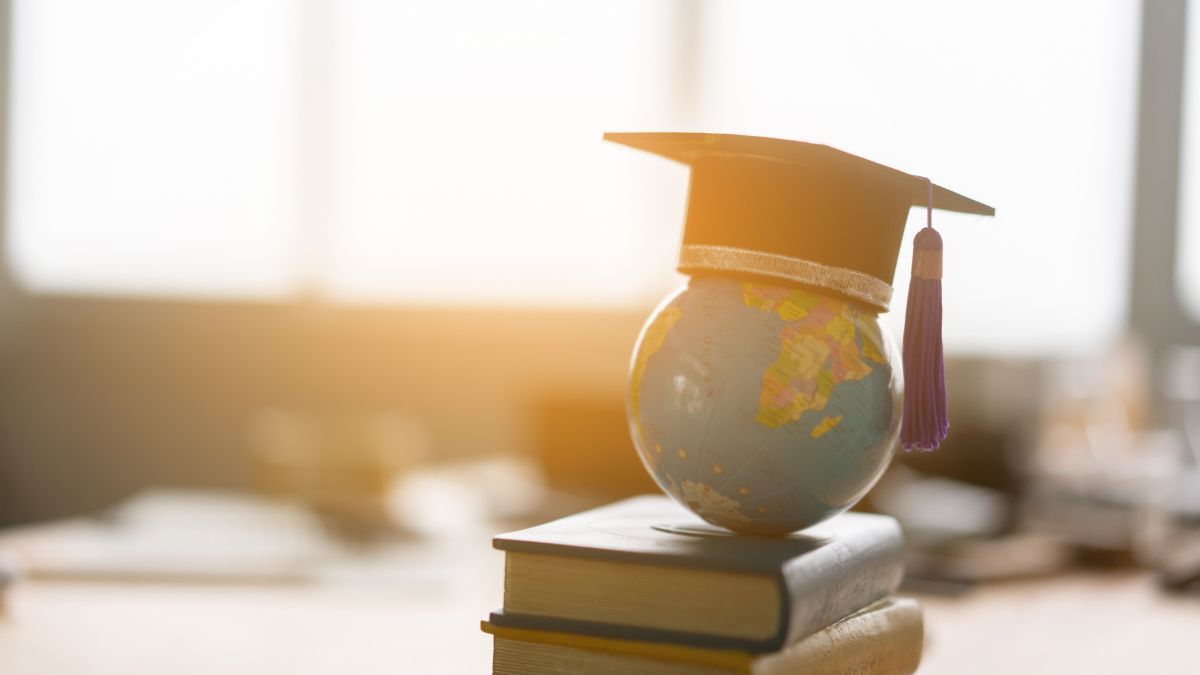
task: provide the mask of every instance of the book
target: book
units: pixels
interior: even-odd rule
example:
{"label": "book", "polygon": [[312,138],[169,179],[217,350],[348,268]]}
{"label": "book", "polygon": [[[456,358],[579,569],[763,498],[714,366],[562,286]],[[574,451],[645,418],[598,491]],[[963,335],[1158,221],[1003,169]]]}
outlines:
{"label": "book", "polygon": [[895,592],[903,573],[903,540],[898,524],[891,517],[849,512],[787,537],[740,536],[707,524],[664,496],[644,496],[630,499],[528,529],[494,537],[493,546],[506,552],[504,607],[489,618],[493,626],[771,653]]}
{"label": "book", "polygon": [[914,599],[890,598],[878,602],[778,652],[767,654],[589,636],[558,632],[500,627],[485,621],[481,627],[494,638],[493,671],[496,675],[515,673],[532,675],[566,672],[584,674],[610,673],[691,675],[725,673],[747,673],[755,675],[781,675],[801,672],[810,675],[908,675],[916,670],[921,660],[924,634],[921,608]]}

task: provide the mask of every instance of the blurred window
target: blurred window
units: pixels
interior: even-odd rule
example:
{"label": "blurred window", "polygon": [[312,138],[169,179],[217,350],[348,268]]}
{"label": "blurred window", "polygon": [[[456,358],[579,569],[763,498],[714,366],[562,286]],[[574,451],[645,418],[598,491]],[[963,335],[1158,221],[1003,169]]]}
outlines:
{"label": "blurred window", "polygon": [[[1200,11],[1188,11],[1185,44],[1184,85],[1184,105],[1182,123],[1179,226],[1177,247],[1176,280],[1179,297],[1193,321],[1200,321]],[[1189,10],[1197,9],[1189,5]]]}
{"label": "blurred window", "polygon": [[110,1],[25,0],[14,6],[13,142],[11,248],[17,277],[33,291],[279,297],[308,292],[344,301],[627,305],[654,301],[669,285],[686,175],[665,163],[631,163],[628,152],[600,141],[603,130],[671,127],[673,43],[668,4],[453,1],[438,3],[262,0]]}
{"label": "blurred window", "polygon": [[[995,219],[935,213],[945,243],[945,340],[948,351],[1073,352],[1102,349],[1121,331],[1126,290],[1136,122],[1140,2],[1022,1],[994,3],[940,1],[841,3],[714,3],[707,25],[702,112],[704,126],[746,128],[767,135],[817,140],[917,174],[998,208]],[[899,337],[911,263],[911,240],[925,215],[914,208],[896,276],[896,310],[886,317]]]}
{"label": "blurred window", "polygon": [[[1055,352],[1101,347],[1117,333],[1125,288],[1132,173],[1139,5],[1135,2],[895,3],[745,3],[371,2],[157,2],[130,0],[97,3],[25,0],[15,12],[13,256],[21,281],[37,291],[283,295],[308,292],[346,302],[646,305],[677,279],[671,273],[687,178],[678,166],[598,142],[605,129],[695,129],[775,135],[827,143],[936,180],[999,208],[995,220],[945,214],[947,349]],[[907,293],[908,245],[897,273],[897,299]],[[902,310],[891,315],[898,336]]]}
{"label": "blurred window", "polygon": [[31,0],[13,3],[11,178],[9,215],[11,262],[20,281],[37,291],[259,296],[281,294],[294,282],[290,168],[297,131],[292,113],[295,96],[294,17],[289,0],[156,2],[152,0],[63,1]]}
{"label": "blurred window", "polygon": [[667,162],[636,162],[620,147],[600,141],[605,129],[670,128],[676,104],[671,73],[676,49],[668,3],[622,2],[480,2],[415,3],[354,0],[338,3],[334,40],[340,75],[333,87],[338,106],[332,130],[337,149],[331,236],[321,270],[321,286],[338,299],[505,304],[635,304],[656,301],[671,279],[688,176]]}

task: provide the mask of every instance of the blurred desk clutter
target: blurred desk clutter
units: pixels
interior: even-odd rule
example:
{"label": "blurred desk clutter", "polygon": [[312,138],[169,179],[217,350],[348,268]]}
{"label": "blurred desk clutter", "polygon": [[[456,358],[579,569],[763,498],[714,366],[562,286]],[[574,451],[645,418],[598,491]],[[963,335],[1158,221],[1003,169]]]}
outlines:
{"label": "blurred desk clutter", "polygon": [[10,560],[5,557],[0,557],[0,615],[4,614],[6,601],[6,592],[9,586],[13,584],[16,580],[16,567]]}
{"label": "blurred desk clutter", "polygon": [[461,637],[472,633],[481,609],[498,603],[502,560],[486,546],[489,535],[503,527],[511,501],[495,494],[520,492],[527,469],[522,463],[498,460],[411,469],[386,492],[390,524],[384,531],[365,538],[360,529],[330,522],[330,514],[300,500],[227,491],[162,488],[144,492],[103,513],[0,531],[0,560],[9,561],[18,581],[4,594],[7,566],[0,564],[0,600],[7,595],[7,612],[0,612],[0,674],[19,675],[104,672],[202,674],[353,672],[363,674],[484,672],[491,653],[486,642]]}
{"label": "blurred desk clutter", "polygon": [[[986,581],[1058,574],[1081,568],[1150,568],[1167,590],[1187,591],[1200,576],[1200,558],[1193,543],[1200,532],[1196,497],[1200,479],[1200,464],[1185,424],[1154,413],[1155,400],[1145,354],[1133,345],[1124,345],[1114,352],[1093,358],[1011,361],[958,360],[953,370],[957,425],[944,453],[903,455],[869,496],[864,507],[895,515],[902,523],[909,546],[907,585],[951,591]],[[1200,373],[1175,373],[1168,379],[1178,382]],[[1163,404],[1165,410],[1175,410],[1177,404]]]}
{"label": "blurred desk clutter", "polygon": [[[434,453],[429,432],[417,421],[394,413],[310,414],[272,408],[250,418],[248,466],[256,491],[163,487],[146,490],[98,514],[0,531],[0,673],[11,674],[134,672],[220,673],[263,672],[473,672],[526,670],[531,658],[579,673],[614,665],[624,673],[672,662],[683,672],[699,669],[764,672],[823,653],[827,663],[843,663],[833,647],[860,639],[854,653],[891,654],[894,663],[920,665],[919,673],[1071,672],[1084,662],[1095,672],[1129,672],[1152,662],[1156,672],[1191,673],[1178,648],[1200,630],[1200,601],[1195,594],[1200,555],[1194,464],[1187,435],[1149,421],[1144,391],[1109,372],[1120,359],[1079,362],[955,360],[949,369],[955,396],[955,431],[938,453],[902,455],[858,509],[895,517],[903,529],[905,578],[899,585],[857,598],[843,608],[850,617],[824,617],[779,649],[670,643],[644,632],[590,634],[558,616],[548,625],[505,623],[514,570],[488,542],[495,534],[531,527],[651,489],[633,460],[618,392],[545,392],[530,401],[530,453],[447,460]],[[525,575],[526,591],[559,579],[556,593],[606,589],[608,561],[586,580],[551,555],[550,575]],[[693,523],[697,530],[639,534],[702,545],[714,529]],[[733,600],[720,612],[697,613],[696,625],[712,627],[750,606]],[[598,474],[609,441],[625,469]],[[526,615],[553,610],[536,599],[524,598]],[[683,523],[691,516],[679,508],[659,524]],[[640,611],[610,618],[628,629]],[[583,602],[589,612],[621,609]],[[712,594],[688,597],[691,608]],[[661,503],[661,496],[631,502]]]}
{"label": "blurred desk clutter", "polygon": [[459,548],[473,536],[486,536],[490,522],[510,517],[517,494],[543,492],[526,464],[500,459],[417,469],[395,479],[376,504],[381,529],[366,539],[361,512],[351,513],[348,527],[323,507],[301,500],[228,491],[164,488],[145,491],[100,514],[14,528],[0,533],[0,555],[12,560],[30,579],[258,584],[319,584],[327,582],[375,580],[381,583],[419,586],[434,581],[425,572],[444,577]]}
{"label": "blurred desk clutter", "polygon": [[[489,610],[504,606],[504,553],[489,547],[489,537],[579,508],[534,480],[523,511],[490,495],[500,485],[518,486],[537,470],[521,462],[500,459],[412,470],[404,481],[397,513],[430,520],[423,529],[405,525],[372,542],[346,538],[306,508],[291,502],[226,492],[161,490],[145,493],[101,516],[10,530],[0,535],[0,558],[11,561],[12,578],[0,622],[0,672],[10,675],[77,673],[222,673],[267,672],[444,673],[487,672],[493,659],[492,640],[501,639],[501,665],[530,656],[512,652],[545,636],[532,629],[493,629],[495,637],[475,632]],[[1179,647],[1200,631],[1200,609],[1196,598],[1163,592],[1152,575],[1132,569],[1081,571],[1070,546],[1054,538],[1054,550],[1066,553],[1067,561],[1023,578],[1000,581],[1000,572],[972,576],[951,566],[945,578],[974,580],[952,585],[906,581],[899,594],[916,598],[924,612],[920,673],[1072,672],[1078,663],[1090,664],[1090,672],[1128,673],[1152,663],[1156,673],[1190,673],[1194,664],[1179,662]],[[553,642],[545,648],[577,650],[555,654],[577,672],[586,672],[596,655],[628,655],[628,640],[601,638],[602,642]],[[863,625],[878,625],[867,613],[848,623],[835,624],[795,643],[797,659]],[[689,663],[717,663],[733,668],[756,668],[744,651],[698,649],[684,654]],[[909,604],[900,602],[877,617],[896,616],[911,654],[915,615]],[[964,536],[940,541],[949,548],[1003,546],[1004,536]],[[957,562],[972,557],[956,551],[942,554]],[[621,672],[634,672],[638,662],[620,661]],[[905,562],[914,573],[913,549]],[[920,537],[906,532],[910,545]]]}

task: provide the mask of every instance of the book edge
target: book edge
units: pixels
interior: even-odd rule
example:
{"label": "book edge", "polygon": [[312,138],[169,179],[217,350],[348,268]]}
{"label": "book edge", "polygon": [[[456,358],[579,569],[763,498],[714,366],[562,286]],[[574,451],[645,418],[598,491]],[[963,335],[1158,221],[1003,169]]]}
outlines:
{"label": "book edge", "polygon": [[720,649],[595,636],[556,631],[508,627],[486,620],[481,622],[481,630],[498,638],[560,646],[597,652],[633,656],[710,667],[716,666],[741,671],[748,671],[755,655],[745,651],[729,649]]}
{"label": "book edge", "polygon": [[692,648],[760,653],[776,651],[785,645],[780,634],[766,640],[760,640],[633,626],[513,613],[498,610],[491,613],[488,620],[492,625],[513,630],[526,630],[568,634],[592,637],[603,640],[643,642]]}

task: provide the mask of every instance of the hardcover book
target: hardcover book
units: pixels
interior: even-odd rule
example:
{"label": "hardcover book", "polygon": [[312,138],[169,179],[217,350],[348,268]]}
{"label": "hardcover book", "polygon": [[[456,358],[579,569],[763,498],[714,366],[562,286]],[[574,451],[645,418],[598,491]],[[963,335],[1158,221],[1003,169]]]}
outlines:
{"label": "hardcover book", "polygon": [[816,526],[785,537],[739,536],[707,524],[664,496],[637,497],[521,531],[495,537],[493,546],[506,552],[505,606],[489,618],[495,627],[572,633],[612,638],[772,653],[825,627],[896,591],[903,573],[903,541],[899,525],[889,516],[845,513]]}
{"label": "hardcover book", "polygon": [[726,673],[747,673],[755,675],[779,675],[804,672],[808,675],[909,675],[918,668],[923,650],[923,623],[921,609],[915,600],[898,598],[882,600],[778,652],[768,654],[586,636],[565,633],[499,627],[484,621],[483,630],[494,636],[493,672],[497,675],[555,673],[599,673],[692,675]]}

